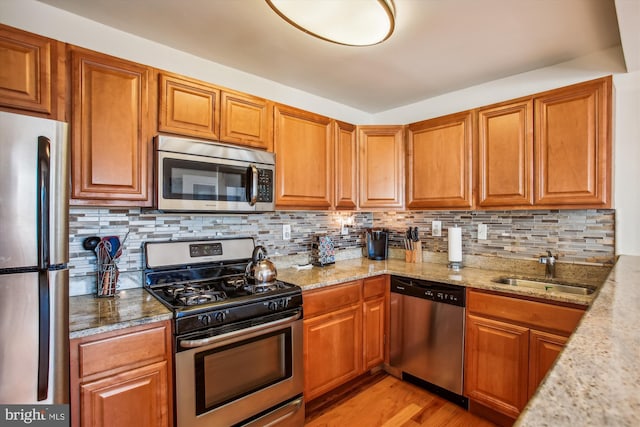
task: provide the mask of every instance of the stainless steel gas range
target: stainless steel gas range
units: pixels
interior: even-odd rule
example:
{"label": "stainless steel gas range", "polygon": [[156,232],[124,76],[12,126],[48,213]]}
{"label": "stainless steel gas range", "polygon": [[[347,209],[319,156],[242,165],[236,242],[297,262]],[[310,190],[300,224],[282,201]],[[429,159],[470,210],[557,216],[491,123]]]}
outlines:
{"label": "stainless steel gas range", "polygon": [[256,285],[247,280],[245,272],[255,245],[252,238],[189,241],[149,242],[144,244],[145,266],[144,279],[146,289],[174,312],[175,397],[176,407],[176,426],[181,427],[255,425],[302,426],[304,422],[302,339],[302,296],[300,287],[279,281]]}

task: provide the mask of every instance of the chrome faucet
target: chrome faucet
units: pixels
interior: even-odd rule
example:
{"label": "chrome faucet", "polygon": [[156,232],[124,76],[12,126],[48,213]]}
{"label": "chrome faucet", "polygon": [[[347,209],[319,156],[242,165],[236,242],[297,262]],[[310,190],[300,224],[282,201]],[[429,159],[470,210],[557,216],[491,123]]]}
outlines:
{"label": "chrome faucet", "polygon": [[557,256],[554,257],[551,253],[551,251],[547,250],[547,256],[540,256],[539,263],[546,265],[545,272],[545,278],[549,279],[553,279],[555,276],[555,265]]}

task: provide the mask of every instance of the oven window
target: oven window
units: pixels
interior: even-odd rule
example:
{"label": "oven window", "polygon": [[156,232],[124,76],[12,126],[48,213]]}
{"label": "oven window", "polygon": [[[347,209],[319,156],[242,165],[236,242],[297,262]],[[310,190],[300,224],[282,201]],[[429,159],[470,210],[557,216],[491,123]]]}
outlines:
{"label": "oven window", "polygon": [[242,202],[246,201],[246,176],[247,168],[228,165],[168,158],[163,158],[163,198],[169,199],[205,200],[210,201],[237,201]]}
{"label": "oven window", "polygon": [[289,378],[292,376],[292,342],[291,329],[287,328],[276,332],[195,354],[196,413],[199,415],[242,397]]}

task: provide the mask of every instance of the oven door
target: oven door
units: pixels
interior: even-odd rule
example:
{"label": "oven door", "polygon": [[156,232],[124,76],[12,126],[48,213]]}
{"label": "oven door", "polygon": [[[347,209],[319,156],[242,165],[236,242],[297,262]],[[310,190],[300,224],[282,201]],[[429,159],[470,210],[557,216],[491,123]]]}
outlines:
{"label": "oven door", "polygon": [[300,399],[303,390],[302,351],[302,324],[300,309],[287,313],[286,317],[225,334],[208,337],[191,337],[177,340],[176,367],[176,403],[177,426],[228,426],[275,414],[277,419],[298,420],[294,425],[302,425],[304,421],[304,403],[294,404]]}
{"label": "oven door", "polygon": [[273,181],[274,167],[270,165],[256,165],[249,162],[169,152],[157,152],[157,193],[158,209],[170,211],[245,211],[245,212],[274,210],[273,189]]}

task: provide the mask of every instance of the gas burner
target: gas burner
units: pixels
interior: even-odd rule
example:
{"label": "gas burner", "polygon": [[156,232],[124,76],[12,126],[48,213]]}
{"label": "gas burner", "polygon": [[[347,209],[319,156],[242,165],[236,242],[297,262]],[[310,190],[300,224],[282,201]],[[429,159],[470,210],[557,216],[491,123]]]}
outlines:
{"label": "gas burner", "polygon": [[240,288],[245,286],[246,285],[246,281],[244,277],[242,276],[238,276],[240,277],[230,277],[223,280],[223,284],[228,287],[236,288]]}
{"label": "gas burner", "polygon": [[175,284],[166,286],[162,290],[169,300],[179,305],[189,306],[213,302],[224,301],[227,297],[225,292],[214,289],[210,283],[187,283],[185,284]]}
{"label": "gas burner", "polygon": [[186,294],[192,294],[202,292],[203,288],[201,285],[187,284],[171,284],[163,288],[163,291],[166,295],[175,299]]}
{"label": "gas burner", "polygon": [[246,291],[251,294],[260,294],[274,291],[283,287],[279,282],[271,282],[273,283],[260,284],[248,285],[244,287]]}
{"label": "gas burner", "polygon": [[212,302],[222,301],[226,299],[226,295],[222,292],[218,291],[202,291],[205,293],[187,294],[181,295],[177,297],[177,300],[187,306],[202,304]]}

